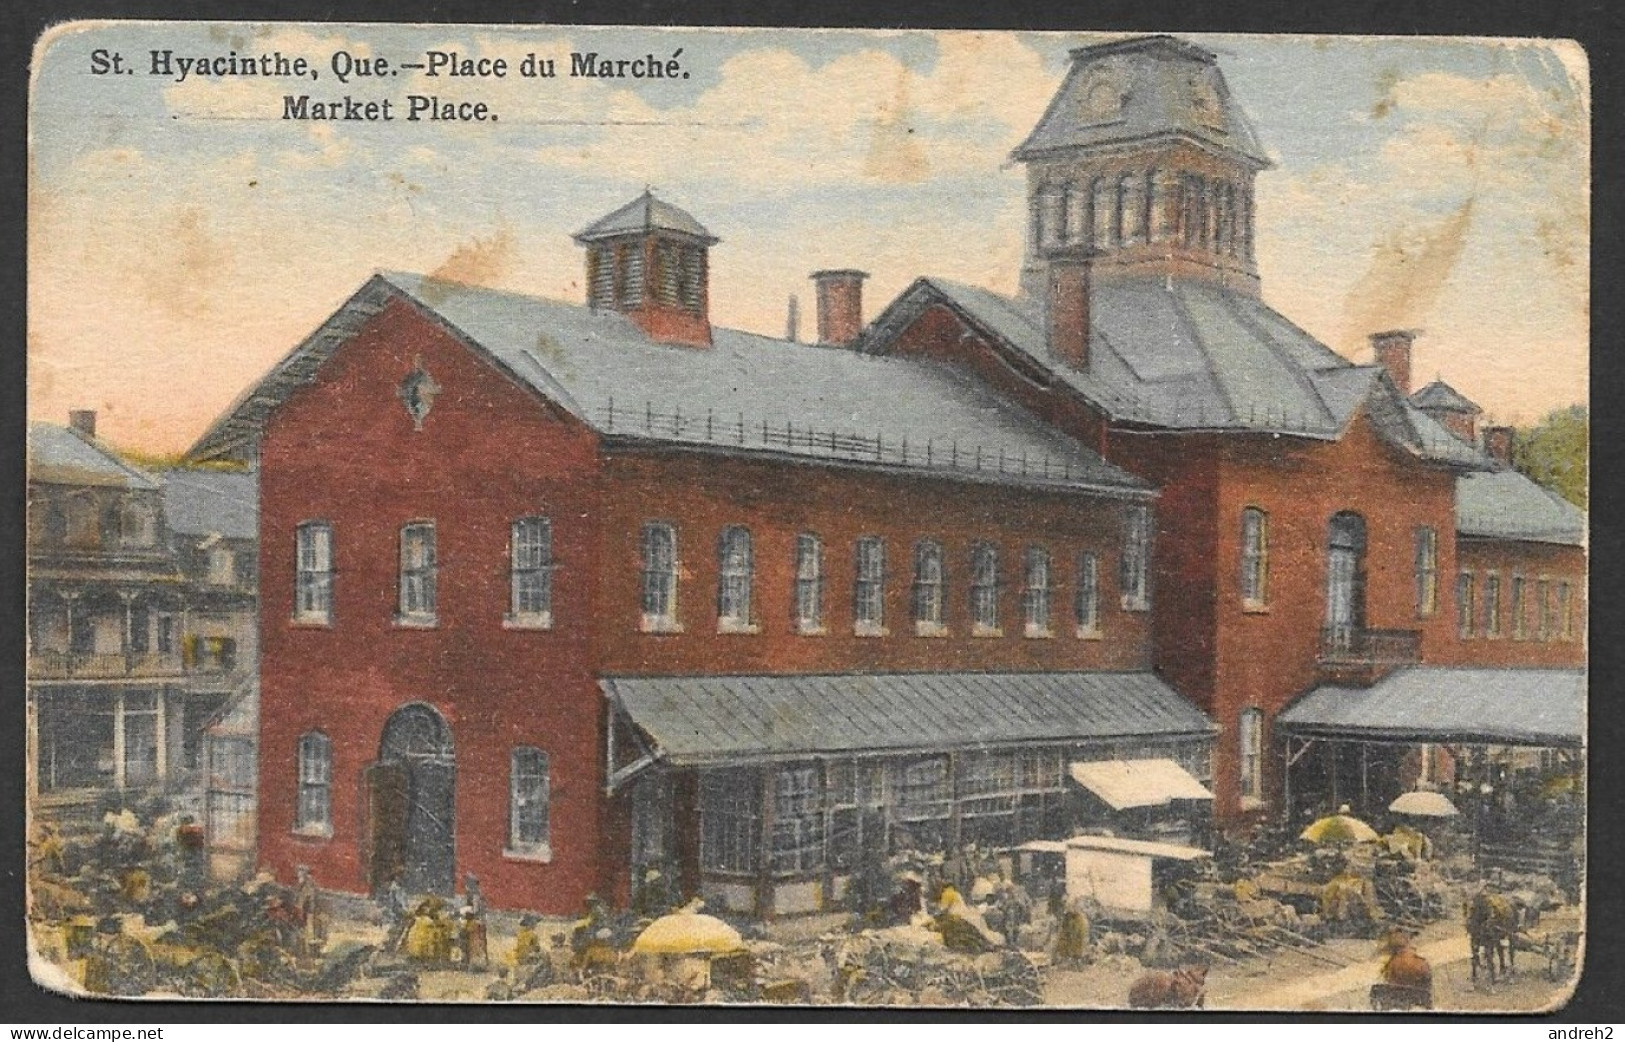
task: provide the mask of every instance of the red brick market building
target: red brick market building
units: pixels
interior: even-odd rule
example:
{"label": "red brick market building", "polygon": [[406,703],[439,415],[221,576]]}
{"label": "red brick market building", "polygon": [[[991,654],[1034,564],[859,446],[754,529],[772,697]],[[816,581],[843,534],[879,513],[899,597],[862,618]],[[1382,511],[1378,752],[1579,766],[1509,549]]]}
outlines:
{"label": "red brick market building", "polygon": [[[706,311],[707,250],[717,241],[688,214],[646,195],[583,231],[590,298],[585,307],[392,273],[373,278],[205,435],[193,455],[257,458],[261,485],[260,861],[284,878],[306,864],[323,887],[366,893],[399,872],[409,889],[447,891],[472,872],[495,905],[570,913],[594,890],[626,899],[631,879],[656,866],[721,907],[769,914],[837,904],[889,850],[1001,844],[1064,834],[1101,805],[1081,804],[1068,765],[1098,759],[1152,760],[1205,781],[1211,724],[1150,671],[1151,625],[1145,608],[1154,490],[991,390],[934,361],[864,356],[841,344],[798,344],[711,326]],[[858,272],[824,273],[822,330],[858,330]]]}
{"label": "red brick market building", "polygon": [[[941,279],[919,278],[865,331],[859,349],[886,357],[935,358],[973,374],[1160,489],[1153,589],[1153,654],[1158,674],[1211,715],[1220,728],[1213,765],[1218,814],[1232,820],[1281,805],[1293,763],[1295,817],[1352,797],[1366,811],[1381,811],[1398,788],[1416,782],[1419,748],[1512,742],[1577,749],[1581,741],[1585,560],[1581,514],[1507,466],[1508,428],[1477,431],[1478,408],[1441,382],[1410,396],[1411,331],[1373,333],[1374,364],[1353,365],[1262,302],[1254,255],[1254,180],[1270,163],[1209,52],[1167,36],[1081,48],[1053,101],[1014,157],[1028,168],[1030,226],[1021,295],[1011,298]],[[1477,665],[1505,667],[1480,709],[1486,730],[1458,734],[1436,713],[1403,734],[1383,729],[1357,690],[1377,697],[1402,674]],[[1286,743],[1274,724],[1299,699],[1300,744]],[[1561,723],[1528,729],[1524,717],[1539,705],[1560,705]],[[1316,760],[1329,746],[1359,744],[1338,763]],[[1443,671],[1438,690],[1456,690],[1462,678]],[[1360,783],[1336,782],[1358,764]]]}

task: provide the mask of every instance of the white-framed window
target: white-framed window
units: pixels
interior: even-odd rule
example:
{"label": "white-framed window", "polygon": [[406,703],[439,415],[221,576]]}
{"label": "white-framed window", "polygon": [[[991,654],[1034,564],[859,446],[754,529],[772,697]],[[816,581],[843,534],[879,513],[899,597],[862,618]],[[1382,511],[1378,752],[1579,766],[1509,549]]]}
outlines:
{"label": "white-framed window", "polygon": [[752,622],[753,556],[752,536],[748,528],[735,525],[723,529],[718,541],[718,632],[743,633],[755,632]]}
{"label": "white-framed window", "polygon": [[1033,545],[1026,550],[1024,562],[1024,582],[1023,595],[1024,617],[1024,635],[1031,639],[1052,636],[1051,617],[1051,556],[1047,549]]}
{"label": "white-framed window", "polygon": [[1527,607],[1525,593],[1525,578],[1520,575],[1514,575],[1511,580],[1510,598],[1511,636],[1515,639],[1526,639],[1528,634],[1527,615]]}
{"label": "white-framed window", "polygon": [[400,535],[399,615],[402,622],[416,624],[432,624],[437,618],[437,567],[436,529],[434,521],[418,521],[403,525]]}
{"label": "white-framed window", "polygon": [[778,769],[776,773],[772,844],[770,853],[772,874],[783,876],[796,875],[820,871],[824,865],[825,828],[823,795],[817,766],[800,765]]}
{"label": "white-framed window", "polygon": [[1263,742],[1263,712],[1260,708],[1250,707],[1242,710],[1239,720],[1238,736],[1240,771],[1240,794],[1244,800],[1262,800]]}
{"label": "white-framed window", "polygon": [[533,516],[516,519],[511,525],[510,559],[510,601],[508,621],[517,626],[544,628],[552,626],[552,579],[554,567],[551,523],[548,517]]}
{"label": "white-framed window", "polygon": [[854,631],[857,636],[879,636],[884,634],[884,611],[885,547],[881,537],[861,537],[855,545]]}
{"label": "white-framed window", "polygon": [[921,636],[940,636],[946,634],[945,615],[945,590],[944,557],[942,544],[936,540],[926,539],[915,543],[914,555],[913,610],[916,633]]}
{"label": "white-framed window", "polygon": [[997,548],[990,543],[977,543],[972,547],[970,599],[973,629],[973,636],[999,636],[998,595],[999,591],[998,556]]}
{"label": "white-framed window", "polygon": [[299,525],[296,530],[296,562],[295,621],[326,624],[332,621],[333,572],[334,567],[332,526],[328,522],[310,521]]}
{"label": "white-framed window", "polygon": [[760,784],[754,771],[746,769],[703,770],[700,775],[701,865],[705,871],[741,875],[755,872],[758,834],[760,830]]}
{"label": "white-framed window", "polygon": [[822,542],[816,534],[799,533],[796,542],[795,573],[795,624],[797,632],[803,634],[818,634],[824,632],[824,603],[823,554]]}
{"label": "white-framed window", "polygon": [[1080,551],[1078,558],[1077,582],[1074,598],[1074,607],[1077,636],[1085,638],[1095,638],[1101,635],[1099,585],[1099,556],[1092,551]]}
{"label": "white-framed window", "polygon": [[302,833],[325,835],[331,834],[331,749],[329,737],[320,731],[311,731],[300,737],[297,751],[298,787],[295,823],[296,830]]}
{"label": "white-framed window", "polygon": [[1268,604],[1268,564],[1268,515],[1259,507],[1247,507],[1242,512],[1241,543],[1241,592],[1244,609],[1260,609]]}
{"label": "white-framed window", "polygon": [[507,854],[535,858],[550,858],[550,785],[549,756],[543,751],[530,745],[513,748],[510,759],[510,816]]}
{"label": "white-framed window", "polygon": [[641,574],[641,628],[646,632],[674,632],[680,629],[677,616],[678,564],[677,551],[677,535],[675,526],[662,522],[650,522],[643,525],[641,535],[642,569]]}
{"label": "white-framed window", "polygon": [[1438,598],[1438,555],[1437,530],[1430,526],[1419,526],[1415,533],[1415,569],[1417,614],[1421,617],[1431,617],[1436,613]]}
{"label": "white-framed window", "polygon": [[1567,580],[1560,580],[1557,587],[1558,634],[1562,640],[1572,640],[1574,635],[1573,620],[1573,600],[1571,583]]}
{"label": "white-framed window", "polygon": [[1132,505],[1126,511],[1125,537],[1121,559],[1121,602],[1123,610],[1136,611],[1148,610],[1150,606],[1149,575],[1151,548],[1151,510],[1143,505]]}
{"label": "white-framed window", "polygon": [[1462,639],[1470,639],[1474,634],[1475,606],[1475,578],[1471,572],[1463,571],[1457,575],[1456,594],[1458,622],[1458,636]]}
{"label": "white-framed window", "polygon": [[1483,601],[1483,631],[1486,637],[1495,638],[1501,636],[1501,576],[1495,572],[1488,572],[1485,577]]}
{"label": "white-framed window", "polygon": [[236,584],[236,555],[229,547],[215,546],[208,551],[207,560],[207,581],[210,585],[223,586],[231,586]]}

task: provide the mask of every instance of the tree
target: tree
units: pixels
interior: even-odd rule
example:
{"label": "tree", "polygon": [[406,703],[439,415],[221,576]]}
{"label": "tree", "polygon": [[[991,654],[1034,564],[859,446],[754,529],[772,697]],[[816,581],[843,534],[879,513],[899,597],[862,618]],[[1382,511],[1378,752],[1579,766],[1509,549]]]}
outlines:
{"label": "tree", "polygon": [[1583,509],[1587,505],[1588,479],[1589,412],[1586,405],[1576,404],[1551,411],[1536,424],[1515,430],[1513,449],[1514,467],[1535,481]]}

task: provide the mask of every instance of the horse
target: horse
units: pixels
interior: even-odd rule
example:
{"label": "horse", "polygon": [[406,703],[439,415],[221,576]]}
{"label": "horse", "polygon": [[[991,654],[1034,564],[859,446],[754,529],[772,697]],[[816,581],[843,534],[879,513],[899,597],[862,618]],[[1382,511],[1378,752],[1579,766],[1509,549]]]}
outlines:
{"label": "horse", "polygon": [[1487,888],[1481,889],[1464,906],[1464,918],[1471,949],[1471,979],[1476,982],[1481,960],[1486,970],[1490,984],[1496,983],[1497,963],[1503,976],[1510,977],[1515,969],[1515,939],[1521,927],[1521,911],[1515,898],[1490,892]]}
{"label": "horse", "polygon": [[1411,938],[1405,931],[1396,928],[1389,931],[1382,950],[1388,954],[1380,969],[1381,983],[1372,987],[1370,997],[1373,1010],[1407,1010],[1415,1008],[1432,1009],[1432,973],[1430,963],[1412,947]]}
{"label": "horse", "polygon": [[1194,963],[1172,971],[1148,971],[1136,980],[1130,989],[1128,998],[1130,1009],[1167,1009],[1202,1008],[1205,1000],[1205,982],[1207,966]]}

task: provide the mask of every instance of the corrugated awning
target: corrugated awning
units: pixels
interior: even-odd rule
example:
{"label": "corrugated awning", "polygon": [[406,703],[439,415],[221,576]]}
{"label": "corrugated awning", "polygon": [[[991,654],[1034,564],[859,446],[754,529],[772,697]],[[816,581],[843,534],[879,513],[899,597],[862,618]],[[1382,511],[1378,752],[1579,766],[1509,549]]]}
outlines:
{"label": "corrugated awning", "polygon": [[1462,742],[1553,747],[1581,746],[1585,741],[1586,685],[1584,669],[1412,667],[1392,674],[1368,688],[1324,686],[1309,693],[1277,717],[1276,727],[1299,737],[1392,742]]}
{"label": "corrugated awning", "polygon": [[620,677],[601,680],[601,688],[623,716],[649,737],[656,757],[677,765],[714,764],[753,759],[782,759],[829,754],[890,753],[1082,742],[1096,739],[1210,737],[1215,728],[1206,716],[1150,672],[986,673],[940,673],[768,676]]}
{"label": "corrugated awning", "polygon": [[1081,761],[1070,765],[1070,774],[1075,781],[1098,796],[1114,810],[1163,806],[1176,799],[1193,800],[1213,800],[1214,794],[1197,779],[1177,763],[1168,759]]}

